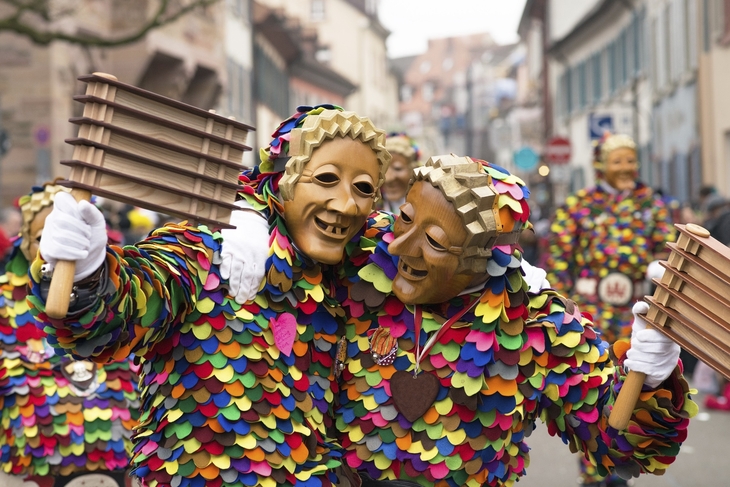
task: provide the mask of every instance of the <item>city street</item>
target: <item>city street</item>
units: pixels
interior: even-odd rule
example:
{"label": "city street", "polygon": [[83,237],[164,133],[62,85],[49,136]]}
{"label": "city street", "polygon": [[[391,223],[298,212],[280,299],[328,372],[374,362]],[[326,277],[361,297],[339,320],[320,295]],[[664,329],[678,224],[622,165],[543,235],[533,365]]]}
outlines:
{"label": "city street", "polygon": [[[727,475],[728,449],[730,433],[730,413],[707,411],[703,406],[703,394],[694,397],[700,406],[700,413],[691,421],[688,439],[683,445],[676,461],[663,476],[646,475],[634,480],[634,487],[718,487],[728,485]],[[545,427],[539,426],[528,441],[531,448],[531,464],[527,471],[527,475],[520,480],[519,487],[572,487],[577,485],[577,459],[559,439],[549,436]]]}

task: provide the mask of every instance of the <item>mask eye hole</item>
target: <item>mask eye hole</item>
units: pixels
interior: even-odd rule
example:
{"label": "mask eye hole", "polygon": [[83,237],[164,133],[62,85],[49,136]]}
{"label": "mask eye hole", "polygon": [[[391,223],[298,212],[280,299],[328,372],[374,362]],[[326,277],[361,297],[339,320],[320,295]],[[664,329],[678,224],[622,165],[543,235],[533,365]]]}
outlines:
{"label": "mask eye hole", "polygon": [[413,222],[412,218],[409,216],[407,211],[403,208],[401,208],[400,216],[400,220],[404,223],[409,224]]}
{"label": "mask eye hole", "polygon": [[370,197],[374,196],[375,192],[374,186],[371,183],[362,181],[354,183],[355,188],[361,195],[366,197]]}
{"label": "mask eye hole", "polygon": [[318,183],[324,186],[331,186],[338,183],[340,181],[339,177],[335,174],[330,172],[325,172],[323,173],[317,174],[314,178]]}
{"label": "mask eye hole", "polygon": [[426,237],[428,242],[431,247],[438,251],[446,252],[446,247],[442,245],[431,236],[427,234],[426,233]]}

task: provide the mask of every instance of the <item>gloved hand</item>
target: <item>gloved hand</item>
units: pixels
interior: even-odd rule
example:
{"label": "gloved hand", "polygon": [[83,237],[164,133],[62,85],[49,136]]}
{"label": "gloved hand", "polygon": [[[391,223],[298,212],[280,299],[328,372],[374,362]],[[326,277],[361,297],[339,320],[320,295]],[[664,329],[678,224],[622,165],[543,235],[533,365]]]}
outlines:
{"label": "gloved hand", "polygon": [[660,280],[665,272],[665,268],[661,265],[659,260],[654,260],[648,264],[647,269],[645,275],[647,281],[652,282],[653,277]]}
{"label": "gloved hand", "polygon": [[541,268],[532,265],[527,261],[524,258],[521,263],[522,270],[525,274],[525,279],[529,287],[529,292],[533,293],[537,293],[546,288],[551,288],[550,284],[546,279],[547,272]]}
{"label": "gloved hand", "polygon": [[87,201],[77,202],[71,194],[64,192],[58,192],[55,197],[53,210],[46,219],[39,248],[43,259],[53,266],[60,260],[76,261],[74,279],[75,283],[93,274],[101,266],[105,259],[107,238],[105,219],[100,210]]}
{"label": "gloved hand", "polygon": [[669,377],[678,363],[680,352],[680,346],[657,330],[648,326],[642,315],[649,311],[649,305],[643,301],[639,301],[631,308],[634,316],[631,339],[631,346],[627,353],[627,357],[624,364],[628,369],[646,374],[645,384],[653,388],[658,386]]}
{"label": "gloved hand", "polygon": [[[245,210],[233,211],[229,222],[237,228],[221,230],[223,241],[221,251],[222,262],[220,266],[221,276],[228,281],[229,293],[240,305],[255,298],[264,275],[269,249],[269,226],[264,217],[251,210]],[[245,201],[240,201],[235,204],[243,208],[251,208]]]}

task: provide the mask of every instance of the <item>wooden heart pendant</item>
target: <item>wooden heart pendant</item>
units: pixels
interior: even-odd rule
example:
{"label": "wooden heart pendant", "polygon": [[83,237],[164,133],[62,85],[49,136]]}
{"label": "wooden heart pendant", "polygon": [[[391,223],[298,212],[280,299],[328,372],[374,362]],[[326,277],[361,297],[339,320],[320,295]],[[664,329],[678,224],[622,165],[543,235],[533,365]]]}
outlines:
{"label": "wooden heart pendant", "polygon": [[414,377],[412,372],[401,371],[397,371],[392,377],[390,381],[391,394],[396,408],[406,419],[412,423],[424,415],[433,403],[438,393],[439,387],[439,379],[435,376],[431,374],[423,372]]}

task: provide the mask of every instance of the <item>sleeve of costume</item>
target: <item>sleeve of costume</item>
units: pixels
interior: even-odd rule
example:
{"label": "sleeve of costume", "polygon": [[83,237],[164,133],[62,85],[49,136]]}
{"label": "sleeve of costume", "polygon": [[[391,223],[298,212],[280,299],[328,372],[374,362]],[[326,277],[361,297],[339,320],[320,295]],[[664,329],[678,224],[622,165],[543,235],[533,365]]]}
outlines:
{"label": "sleeve of costume", "polygon": [[621,365],[628,346],[628,340],[620,341],[613,347],[618,356],[618,367],[614,367],[607,345],[595,333],[590,322],[581,314],[574,303],[549,290],[531,298],[531,320],[537,327],[528,330],[534,337],[532,350],[535,372],[532,378],[524,378],[530,385],[542,389],[536,414],[547,424],[550,435],[561,437],[574,452],[580,451],[597,467],[599,475],[605,476],[612,470],[626,478],[644,473],[661,474],[675,459],[681,444],[686,438],[689,420],[697,411],[697,405],[690,399],[688,386],[678,367],[670,378],[657,389],[644,388],[626,431],[618,431],[607,425],[608,416],[625,378]]}
{"label": "sleeve of costume", "polygon": [[556,212],[550,228],[549,248],[547,262],[545,267],[548,271],[547,279],[553,288],[567,294],[572,290],[574,284],[572,275],[570,271],[575,262],[574,255],[578,248],[579,235],[577,222],[573,216],[572,208],[578,204],[577,196],[571,196],[566,200],[566,205],[558,208]]}
{"label": "sleeve of costume", "polygon": [[217,286],[221,280],[215,260],[219,257],[220,237],[218,233],[213,234],[204,227],[197,228],[171,224],[154,231],[147,239],[134,246],[107,248],[105,283],[101,283],[98,298],[83,309],[70,311],[64,319],[52,319],[46,315],[41,283],[41,259],[37,259],[30,268],[31,294],[28,299],[33,313],[49,335],[49,344],[78,356],[101,362],[126,358],[132,353],[143,356],[159,341],[166,336],[169,328],[182,321],[200,305],[196,299],[203,287]]}
{"label": "sleeve of costume", "polygon": [[660,258],[665,259],[669,252],[667,243],[676,241],[676,230],[673,225],[670,212],[665,203],[661,198],[655,197],[652,209],[652,215],[654,222],[654,226],[653,231],[650,237],[650,243],[652,246],[651,252],[654,259]]}

